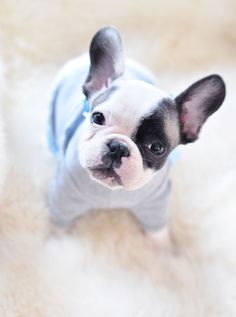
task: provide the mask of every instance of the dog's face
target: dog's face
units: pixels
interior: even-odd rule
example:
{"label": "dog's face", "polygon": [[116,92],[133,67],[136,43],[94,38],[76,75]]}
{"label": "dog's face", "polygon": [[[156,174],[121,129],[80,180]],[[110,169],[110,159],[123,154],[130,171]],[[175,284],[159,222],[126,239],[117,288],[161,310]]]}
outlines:
{"label": "dog's face", "polygon": [[80,163],[89,173],[92,178],[106,186],[113,189],[123,187],[129,190],[139,188],[148,182],[152,177],[165,163],[170,153],[177,145],[195,141],[203,124],[209,116],[219,108],[225,98],[225,84],[219,75],[212,75],[202,79],[191,86],[180,95],[174,98],[154,86],[138,80],[127,80],[120,78],[124,70],[122,43],[118,32],[114,28],[107,27],[99,31],[92,40],[90,48],[90,57],[91,63],[89,75],[84,85],[84,92],[90,102],[91,110],[84,124],[79,146]]}

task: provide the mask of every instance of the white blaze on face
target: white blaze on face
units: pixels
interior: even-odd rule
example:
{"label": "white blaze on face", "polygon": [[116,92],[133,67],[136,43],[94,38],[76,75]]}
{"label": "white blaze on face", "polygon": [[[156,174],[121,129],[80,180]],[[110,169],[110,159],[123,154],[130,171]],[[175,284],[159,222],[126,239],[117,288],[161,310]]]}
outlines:
{"label": "white blaze on face", "polygon": [[[164,98],[169,96],[156,87],[141,81],[134,80],[126,81],[120,80],[115,83],[117,89],[111,94],[107,100],[95,107],[94,111],[103,113],[105,120],[105,125],[101,126],[90,123],[90,117],[87,118],[81,130],[82,135],[79,144],[79,152],[81,165],[89,171],[94,168],[102,164],[102,158],[107,150],[107,143],[111,140],[117,140],[126,143],[130,152],[130,157],[122,157],[122,165],[114,170],[119,177],[123,186],[128,189],[134,189],[140,187],[149,181],[154,172],[149,169],[144,170],[142,156],[137,146],[131,139],[138,127],[141,119],[149,114],[152,110]],[[107,177],[98,180],[111,188],[114,184],[111,187],[111,180]]]}
{"label": "white blaze on face", "polygon": [[96,107],[96,111],[106,112],[110,114],[109,122],[111,125],[116,124],[118,129],[123,130],[125,134],[129,136],[132,134],[139,123],[142,117],[146,116],[150,112],[154,106],[157,106],[158,102],[162,99],[169,96],[168,95],[156,87],[147,83],[136,80],[131,80],[127,81],[121,80],[118,82],[116,82],[117,87],[117,91],[114,92],[108,101]]}

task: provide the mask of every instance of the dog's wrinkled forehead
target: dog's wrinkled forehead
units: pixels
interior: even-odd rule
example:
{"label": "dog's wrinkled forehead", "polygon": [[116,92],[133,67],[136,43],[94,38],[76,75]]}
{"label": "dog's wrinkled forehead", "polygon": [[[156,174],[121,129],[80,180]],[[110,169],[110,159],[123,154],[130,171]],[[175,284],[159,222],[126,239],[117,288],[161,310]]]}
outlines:
{"label": "dog's wrinkled forehead", "polygon": [[100,111],[109,116],[118,124],[125,127],[131,134],[135,128],[139,125],[141,118],[148,116],[153,109],[155,107],[160,104],[162,100],[169,97],[169,95],[156,87],[150,84],[137,80],[120,80],[115,82],[112,86],[102,93],[97,95],[91,102],[91,111]]}

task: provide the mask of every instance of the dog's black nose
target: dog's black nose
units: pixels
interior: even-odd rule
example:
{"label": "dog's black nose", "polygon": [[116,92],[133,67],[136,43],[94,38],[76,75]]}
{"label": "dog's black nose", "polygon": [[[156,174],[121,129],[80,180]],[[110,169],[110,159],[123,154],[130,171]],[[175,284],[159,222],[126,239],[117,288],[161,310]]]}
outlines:
{"label": "dog's black nose", "polygon": [[123,157],[128,157],[130,156],[130,152],[128,147],[125,143],[117,141],[118,140],[112,140],[111,142],[107,144],[108,148],[109,148],[109,152],[111,159],[116,160],[114,161],[118,161]]}

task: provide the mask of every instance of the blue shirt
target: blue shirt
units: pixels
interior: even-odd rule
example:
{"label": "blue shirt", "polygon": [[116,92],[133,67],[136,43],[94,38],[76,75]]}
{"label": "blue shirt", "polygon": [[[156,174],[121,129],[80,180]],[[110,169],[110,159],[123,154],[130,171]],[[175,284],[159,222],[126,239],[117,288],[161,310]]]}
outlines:
{"label": "blue shirt", "polygon": [[[51,188],[50,193],[51,217],[58,224],[64,226],[69,226],[82,215],[93,209],[127,209],[131,211],[145,230],[156,230],[165,226],[169,219],[168,207],[170,188],[170,184],[168,176],[169,170],[169,162],[166,163],[163,168],[156,173],[150,182],[139,189],[131,191],[123,189],[111,190],[98,183],[90,178],[87,171],[80,165],[78,153],[78,145],[80,134],[80,126],[89,110],[89,105],[82,92],[82,86],[86,78],[88,72],[89,66],[88,60],[84,63],[85,57],[80,57],[66,64],[59,75],[54,86],[51,100],[48,137],[50,149],[58,157],[58,164]],[[155,85],[155,77],[140,65],[131,63],[127,66],[129,74],[132,78],[137,78]]]}

